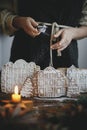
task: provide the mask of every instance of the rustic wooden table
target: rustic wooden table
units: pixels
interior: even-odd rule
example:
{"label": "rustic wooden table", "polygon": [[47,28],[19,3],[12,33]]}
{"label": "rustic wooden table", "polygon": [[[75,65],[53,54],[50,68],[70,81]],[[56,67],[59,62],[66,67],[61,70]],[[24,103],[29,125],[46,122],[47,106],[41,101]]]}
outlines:
{"label": "rustic wooden table", "polygon": [[87,104],[86,95],[84,99],[84,97],[82,97],[77,100],[72,100],[66,99],[62,101],[52,99],[48,100],[36,98],[31,99],[27,98],[22,98],[22,100],[26,100],[27,101],[32,100],[33,104],[33,108],[28,111],[20,115],[13,116],[9,113],[7,107],[4,112],[5,112],[3,116],[2,112],[3,110],[5,105],[12,104],[11,102],[2,102],[5,101],[10,101],[11,97],[11,95],[10,94],[6,94],[1,92],[0,95],[0,130],[4,130],[6,129],[11,130],[9,129],[16,130],[52,130],[83,130],[81,129],[87,130]]}

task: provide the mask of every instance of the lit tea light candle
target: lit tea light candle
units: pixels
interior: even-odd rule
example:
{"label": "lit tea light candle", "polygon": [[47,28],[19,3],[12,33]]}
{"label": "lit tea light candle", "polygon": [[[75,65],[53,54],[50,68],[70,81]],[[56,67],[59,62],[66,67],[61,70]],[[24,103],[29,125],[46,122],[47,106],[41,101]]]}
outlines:
{"label": "lit tea light candle", "polygon": [[12,93],[12,102],[13,102],[17,103],[21,101],[21,96],[22,95],[18,94],[18,86],[15,86],[14,93],[13,95]]}

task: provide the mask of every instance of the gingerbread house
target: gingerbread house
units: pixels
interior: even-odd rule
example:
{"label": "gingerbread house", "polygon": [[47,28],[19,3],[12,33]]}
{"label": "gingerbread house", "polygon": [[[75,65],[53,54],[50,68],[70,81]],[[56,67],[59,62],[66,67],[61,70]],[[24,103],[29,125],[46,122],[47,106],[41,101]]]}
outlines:
{"label": "gingerbread house", "polygon": [[67,85],[67,80],[64,73],[62,72],[63,71],[57,70],[54,68],[50,66],[46,68],[45,69],[38,72],[37,78],[37,82],[38,90],[37,88],[38,93],[38,97],[58,97],[65,96],[66,94],[66,90],[67,86],[66,83]]}

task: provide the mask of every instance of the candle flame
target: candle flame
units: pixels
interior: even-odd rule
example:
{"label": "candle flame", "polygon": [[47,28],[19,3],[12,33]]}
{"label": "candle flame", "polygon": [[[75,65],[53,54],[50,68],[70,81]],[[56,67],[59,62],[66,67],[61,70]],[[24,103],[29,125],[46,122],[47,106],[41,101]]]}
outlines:
{"label": "candle flame", "polygon": [[18,86],[15,86],[14,93],[17,94],[18,94]]}

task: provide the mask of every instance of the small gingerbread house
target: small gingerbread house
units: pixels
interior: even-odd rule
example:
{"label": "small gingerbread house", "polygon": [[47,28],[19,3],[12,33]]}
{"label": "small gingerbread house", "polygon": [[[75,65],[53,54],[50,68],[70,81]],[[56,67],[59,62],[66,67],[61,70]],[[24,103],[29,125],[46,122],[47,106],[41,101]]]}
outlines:
{"label": "small gingerbread house", "polygon": [[29,63],[24,60],[20,59],[15,62],[16,63],[9,62],[2,67],[1,74],[1,91],[7,93],[13,93],[14,91],[14,86],[17,85],[18,85],[19,89],[19,92],[24,83],[27,77],[30,77],[31,78],[35,72],[39,70],[40,69],[39,66],[38,66],[33,62],[29,62]]}
{"label": "small gingerbread house", "polygon": [[66,83],[66,79],[65,75],[62,71],[58,70],[57,70],[54,68],[50,66],[46,68],[45,69],[38,72],[37,81],[38,90],[37,88],[38,92],[38,97],[60,97],[66,95],[66,86],[67,88]]}
{"label": "small gingerbread house", "polygon": [[68,83],[67,85],[68,87],[67,92],[67,96],[71,97],[75,96],[74,97],[78,95],[80,95],[81,92],[87,92],[87,69],[83,69],[77,68],[74,66],[69,67],[71,68],[67,68],[67,71],[66,76],[68,80],[67,79]]}

